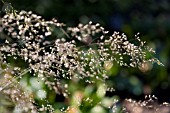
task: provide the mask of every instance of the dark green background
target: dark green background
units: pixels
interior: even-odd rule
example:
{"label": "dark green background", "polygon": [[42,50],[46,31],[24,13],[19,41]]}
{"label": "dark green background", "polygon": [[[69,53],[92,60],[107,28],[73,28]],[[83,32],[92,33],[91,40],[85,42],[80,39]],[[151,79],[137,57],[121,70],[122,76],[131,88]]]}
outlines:
{"label": "dark green background", "polygon": [[[164,67],[156,65],[153,65],[152,70],[144,73],[137,68],[133,69],[129,68],[117,67],[113,68],[112,73],[113,74],[107,82],[111,84],[117,91],[113,93],[109,93],[106,95],[113,95],[117,94],[120,98],[124,98],[143,99],[145,94],[153,94],[157,97],[160,102],[167,101],[165,102],[170,102],[170,92],[169,94],[170,86],[170,25],[170,2],[167,0],[11,0],[9,1],[16,10],[21,10],[32,11],[42,16],[47,19],[55,18],[59,20],[59,22],[63,22],[70,26],[75,26],[79,23],[87,23],[92,20],[95,23],[99,23],[111,32],[117,31],[125,33],[129,39],[133,39],[135,34],[140,33],[140,38],[146,41],[148,45],[155,49],[157,54],[155,55],[164,65]],[[147,93],[143,93],[148,89],[150,91]]]}

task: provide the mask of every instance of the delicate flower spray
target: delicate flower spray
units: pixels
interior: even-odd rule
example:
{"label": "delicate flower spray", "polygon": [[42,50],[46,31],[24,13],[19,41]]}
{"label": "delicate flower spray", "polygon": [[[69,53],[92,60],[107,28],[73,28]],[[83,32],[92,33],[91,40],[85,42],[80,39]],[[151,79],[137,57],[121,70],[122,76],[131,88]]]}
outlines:
{"label": "delicate flower spray", "polygon": [[[66,99],[70,97],[68,82],[72,81],[78,84],[83,82],[86,86],[89,84],[96,84],[100,83],[97,93],[98,98],[102,98],[108,90],[113,90],[107,87],[107,83],[105,81],[108,77],[107,73],[115,65],[131,67],[131,68],[140,67],[145,63],[156,63],[160,65],[164,65],[160,61],[152,56],[155,52],[153,49],[146,46],[144,41],[141,41],[137,34],[134,40],[138,42],[136,45],[133,41],[128,40],[127,36],[118,32],[114,32],[112,35],[107,31],[99,24],[94,24],[90,22],[84,25],[80,24],[76,27],[68,27],[64,24],[59,22],[55,19],[47,21],[42,17],[35,14],[30,11],[22,11],[9,13],[0,18],[0,37],[2,41],[0,48],[0,75],[1,73],[0,91],[3,95],[7,95],[21,112],[39,112],[44,111],[55,112],[54,108],[49,104],[45,105],[37,105],[34,99],[33,94],[26,90],[22,83],[21,79],[29,75],[29,73],[43,83],[50,89],[55,91],[56,94],[63,94]],[[73,96],[79,99],[74,101],[73,100],[73,105],[66,108],[61,109],[62,112],[80,112],[79,107],[83,105],[83,101],[87,101],[90,103],[96,100],[92,100],[85,95],[81,91],[77,91]],[[97,108],[100,108],[101,101],[96,102]],[[112,103],[105,106],[111,109]],[[18,64],[22,64],[23,62],[24,66]],[[43,99],[44,96],[40,95]]]}

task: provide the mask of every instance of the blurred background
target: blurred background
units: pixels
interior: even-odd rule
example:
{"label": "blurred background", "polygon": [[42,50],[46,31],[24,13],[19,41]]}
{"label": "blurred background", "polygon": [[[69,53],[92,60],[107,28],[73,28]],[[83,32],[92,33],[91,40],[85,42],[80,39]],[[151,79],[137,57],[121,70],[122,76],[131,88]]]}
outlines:
{"label": "blurred background", "polygon": [[[16,10],[21,10],[32,11],[42,16],[47,19],[55,18],[61,22],[65,23],[69,26],[76,26],[80,23],[87,23],[91,21],[95,23],[99,23],[107,30],[111,32],[118,31],[126,34],[129,39],[135,38],[135,34],[140,33],[141,40],[146,41],[148,45],[156,50],[156,54],[154,57],[158,58],[165,65],[163,66],[154,65],[148,64],[142,64],[145,66],[142,68],[134,68],[114,67],[112,68],[110,77],[107,81],[111,87],[115,88],[115,92],[109,92],[105,95],[110,96],[117,95],[119,99],[131,98],[137,100],[143,100],[145,95],[149,94],[154,95],[158,98],[158,102],[170,102],[170,1],[168,0],[8,0]],[[58,102],[62,103],[62,95],[56,95],[50,99],[52,100],[55,98],[55,101],[52,101],[53,103]],[[84,86],[79,85],[78,88],[72,88],[75,89],[80,89]],[[79,92],[75,94],[82,94]]]}

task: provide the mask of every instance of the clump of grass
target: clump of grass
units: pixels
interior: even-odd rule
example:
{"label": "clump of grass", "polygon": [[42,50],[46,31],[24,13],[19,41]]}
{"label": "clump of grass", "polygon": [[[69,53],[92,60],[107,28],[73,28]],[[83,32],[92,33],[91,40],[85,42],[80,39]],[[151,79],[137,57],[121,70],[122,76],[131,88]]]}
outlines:
{"label": "clump of grass", "polygon": [[[37,112],[44,111],[55,112],[51,105],[44,106],[43,104],[41,108],[34,106],[34,98],[31,94],[27,93],[18,81],[24,77],[29,75],[25,73],[31,73],[32,76],[37,77],[50,89],[55,91],[56,94],[63,94],[65,98],[69,98],[70,94],[67,84],[62,81],[72,81],[77,83],[82,81],[86,84],[97,84],[98,81],[105,84],[105,86],[101,88],[104,93],[98,97],[104,97],[107,87],[107,83],[104,82],[108,77],[106,72],[116,65],[131,67],[141,67],[145,62],[156,63],[162,65],[159,60],[151,56],[156,53],[150,48],[146,46],[144,41],[141,41],[137,34],[134,39],[139,44],[136,44],[129,40],[125,34],[117,32],[115,32],[110,36],[108,32],[99,24],[94,24],[90,22],[84,25],[80,24],[76,27],[68,27],[64,24],[59,22],[55,19],[47,21],[42,17],[30,11],[22,11],[18,12],[12,12],[8,13],[1,18],[0,19],[0,35],[4,42],[0,45],[0,72],[2,76],[1,79],[3,81],[0,85],[0,92],[9,97],[13,103],[20,107],[21,111],[28,112]],[[80,99],[78,107],[83,103],[83,97],[86,101],[84,94],[79,93]],[[25,67],[20,65],[22,63],[26,64]],[[19,64],[12,63],[17,61]],[[101,102],[95,102],[97,105]],[[74,106],[69,109],[73,108],[78,109]],[[68,107],[65,112],[69,111]]]}

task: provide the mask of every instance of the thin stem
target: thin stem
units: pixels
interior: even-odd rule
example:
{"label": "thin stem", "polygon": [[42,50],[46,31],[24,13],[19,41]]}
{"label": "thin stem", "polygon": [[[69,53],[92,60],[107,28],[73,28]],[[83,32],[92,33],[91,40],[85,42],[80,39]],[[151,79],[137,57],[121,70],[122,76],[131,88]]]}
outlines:
{"label": "thin stem", "polygon": [[26,69],[20,73],[17,77],[13,78],[11,81],[4,85],[5,86],[0,87],[0,91],[1,91],[11,84],[12,83],[17,79],[24,75],[32,69],[30,68],[28,68]]}
{"label": "thin stem", "polygon": [[68,37],[66,38],[71,38],[65,30],[61,27],[60,26],[60,30]]}

